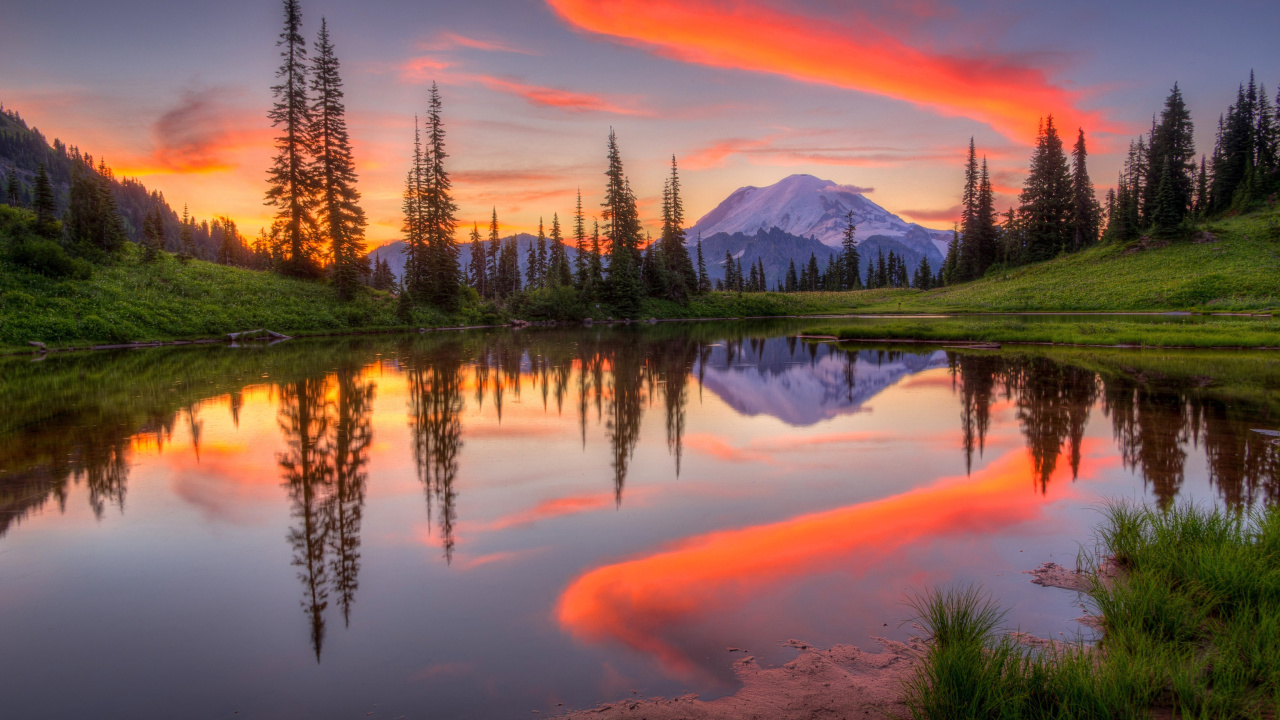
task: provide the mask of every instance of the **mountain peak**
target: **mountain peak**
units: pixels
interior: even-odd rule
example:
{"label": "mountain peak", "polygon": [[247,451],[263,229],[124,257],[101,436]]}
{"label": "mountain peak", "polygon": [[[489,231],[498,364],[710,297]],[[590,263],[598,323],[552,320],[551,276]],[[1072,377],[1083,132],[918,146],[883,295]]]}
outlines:
{"label": "mountain peak", "polygon": [[945,232],[932,230],[905,221],[865,197],[865,189],[836,183],[807,174],[793,174],[767,187],[746,186],[738,189],[689,229],[687,237],[708,236],[722,232],[730,234],[743,233],[750,235],[775,228],[799,237],[814,237],[828,246],[840,246],[848,216],[851,211],[857,228],[856,237],[859,242],[876,235],[900,240],[908,245],[918,244],[922,253],[931,242],[940,250],[946,244]]}

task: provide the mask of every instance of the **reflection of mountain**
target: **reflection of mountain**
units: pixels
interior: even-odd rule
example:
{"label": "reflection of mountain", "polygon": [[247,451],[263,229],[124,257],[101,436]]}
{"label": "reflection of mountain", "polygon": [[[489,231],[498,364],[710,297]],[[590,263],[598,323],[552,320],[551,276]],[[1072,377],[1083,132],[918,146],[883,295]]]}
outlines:
{"label": "reflection of mountain", "polygon": [[878,351],[846,351],[829,344],[799,345],[782,337],[752,342],[748,345],[723,344],[712,346],[706,358],[694,368],[704,385],[740,414],[773,416],[792,426],[805,426],[858,410],[862,404],[904,376],[948,365],[943,351],[919,354]]}

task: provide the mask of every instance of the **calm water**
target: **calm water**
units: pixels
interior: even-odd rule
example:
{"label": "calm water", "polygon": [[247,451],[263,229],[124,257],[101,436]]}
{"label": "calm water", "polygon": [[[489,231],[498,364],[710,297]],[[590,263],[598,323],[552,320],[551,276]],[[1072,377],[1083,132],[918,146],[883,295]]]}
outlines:
{"label": "calm water", "polygon": [[782,641],[873,646],[870,635],[905,638],[903,593],[939,584],[979,581],[1013,608],[1011,622],[1044,636],[1079,632],[1072,594],[1033,586],[1021,572],[1049,559],[1072,563],[1108,497],[1162,504],[1191,499],[1240,507],[1280,498],[1280,449],[1251,429],[1280,427],[1280,355],[1098,351],[979,353],[807,343],[793,339],[803,323],[771,322],[480,333],[292,342],[269,348],[202,347],[0,361],[0,716],[18,718],[444,718],[523,717],[631,694],[732,693],[731,645],[775,664],[793,657]]}

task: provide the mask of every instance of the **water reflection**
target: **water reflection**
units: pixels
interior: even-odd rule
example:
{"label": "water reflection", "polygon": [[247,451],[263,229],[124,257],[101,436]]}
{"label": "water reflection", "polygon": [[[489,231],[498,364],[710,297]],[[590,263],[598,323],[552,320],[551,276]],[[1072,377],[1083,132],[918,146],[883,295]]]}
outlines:
{"label": "water reflection", "polygon": [[368,449],[372,437],[371,422],[375,386],[360,377],[360,368],[346,365],[333,376],[302,379],[280,387],[279,426],[286,449],[278,458],[291,504],[291,516],[295,522],[286,535],[293,551],[292,562],[304,587],[303,607],[309,621],[311,644],[318,663],[321,658],[326,629],[325,615],[332,592],[347,625],[357,589],[360,564],[360,534],[367,476]]}
{"label": "water reflection", "polygon": [[[47,506],[65,511],[72,486],[84,485],[94,518],[123,512],[134,459],[171,452],[174,435],[189,439],[192,464],[217,458],[222,403],[237,429],[254,408],[270,407],[272,465],[260,474],[283,487],[290,511],[286,540],[314,658],[322,660],[329,621],[338,616],[349,626],[358,595],[377,396],[396,401],[394,423],[408,441],[387,447],[386,456],[412,460],[416,517],[426,521],[445,570],[456,573],[474,535],[459,529],[505,530],[570,515],[645,504],[633,477],[644,431],[654,436],[663,470],[678,479],[702,450],[725,450],[722,459],[771,464],[785,451],[779,438],[748,438],[749,451],[737,450],[733,433],[689,432],[708,396],[724,402],[722,421],[752,415],[800,430],[829,423],[842,442],[884,440],[837,427],[888,389],[922,372],[951,387],[946,416],[960,436],[943,444],[912,437],[921,452],[944,453],[955,466],[928,488],[688,537],[663,549],[627,548],[628,560],[578,569],[559,599],[558,619],[574,636],[593,643],[618,643],[657,658],[676,673],[693,673],[715,642],[690,631],[767,586],[835,566],[866,574],[907,545],[1037,521],[1042,498],[1117,462],[1141,479],[1152,498],[1165,507],[1184,492],[1190,462],[1203,460],[1214,491],[1232,508],[1280,499],[1280,448],[1253,428],[1272,428],[1280,418],[1280,371],[1270,355],[1112,352],[972,352],[852,346],[797,341],[794,324],[740,324],[435,334],[402,338],[284,345],[266,350],[215,348],[54,357],[40,364],[5,359],[0,384],[0,538]],[[487,524],[468,526],[458,517],[459,497],[479,490],[468,461],[489,448],[478,433],[490,420],[513,437],[530,424],[530,410],[560,419],[591,460],[592,488],[524,505]],[[987,442],[1002,416],[1022,449]],[[559,458],[535,456],[538,473],[554,475]],[[1109,425],[1105,448],[1090,423]]]}

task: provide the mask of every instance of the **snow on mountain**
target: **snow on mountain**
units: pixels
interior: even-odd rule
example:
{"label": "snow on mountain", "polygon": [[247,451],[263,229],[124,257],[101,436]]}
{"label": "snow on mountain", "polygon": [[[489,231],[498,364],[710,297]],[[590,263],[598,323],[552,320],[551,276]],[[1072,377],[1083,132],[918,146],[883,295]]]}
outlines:
{"label": "snow on mountain", "polygon": [[828,344],[803,345],[787,338],[773,338],[758,344],[713,345],[709,354],[694,366],[694,374],[701,378],[703,385],[736,411],[747,416],[768,415],[794,427],[810,426],[835,417],[858,412],[866,402],[907,376],[927,370],[946,366],[946,352],[884,354],[879,350],[849,352]]}
{"label": "snow on mountain", "polygon": [[876,235],[892,238],[931,258],[945,254],[949,232],[930,229],[905,221],[866,198],[855,188],[841,185],[809,175],[796,174],[765,188],[750,186],[738,189],[689,229],[687,236],[693,243],[700,232],[705,238],[718,233],[755,235],[757,231],[777,228],[791,235],[816,238],[826,245],[834,247],[841,245],[848,212],[852,211],[857,228],[856,237],[859,242]]}

